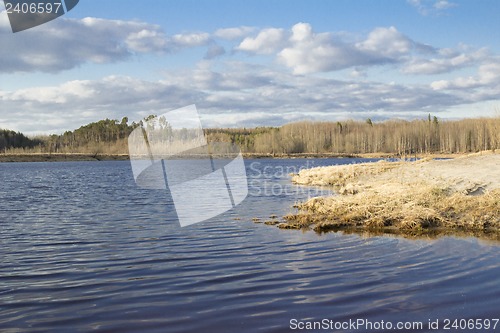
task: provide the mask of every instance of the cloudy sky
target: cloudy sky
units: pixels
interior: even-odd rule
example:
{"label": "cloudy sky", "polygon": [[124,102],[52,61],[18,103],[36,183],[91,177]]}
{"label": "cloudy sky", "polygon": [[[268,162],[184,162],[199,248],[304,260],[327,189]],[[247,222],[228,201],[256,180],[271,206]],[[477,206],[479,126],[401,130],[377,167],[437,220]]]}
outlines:
{"label": "cloudy sky", "polygon": [[498,115],[500,90],[500,1],[404,0],[397,1],[349,0],[324,1],[264,0],[260,1],[206,0],[80,0],[79,5],[65,15],[51,22],[23,32],[13,34],[2,3],[0,9],[0,126],[29,134],[58,133],[104,118],[120,119],[124,116],[136,121],[150,114],[158,114],[195,103],[205,126],[244,127],[281,124],[302,119],[318,120],[424,118],[429,112],[441,118],[457,118]]}

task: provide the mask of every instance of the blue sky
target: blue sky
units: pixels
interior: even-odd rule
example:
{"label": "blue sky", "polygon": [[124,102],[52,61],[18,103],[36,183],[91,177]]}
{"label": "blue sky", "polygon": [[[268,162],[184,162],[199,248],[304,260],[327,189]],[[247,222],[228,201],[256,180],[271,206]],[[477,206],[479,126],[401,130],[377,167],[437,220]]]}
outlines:
{"label": "blue sky", "polygon": [[316,120],[424,118],[429,112],[441,118],[456,118],[498,115],[500,107],[500,44],[498,40],[500,1],[470,1],[435,0],[349,1],[250,1],[81,0],[78,6],[64,16],[41,26],[14,34],[10,30],[6,13],[0,5],[0,127],[22,131],[29,134],[62,132],[99,119],[128,117],[133,120],[195,103],[205,126],[240,127],[281,124],[305,119]]}

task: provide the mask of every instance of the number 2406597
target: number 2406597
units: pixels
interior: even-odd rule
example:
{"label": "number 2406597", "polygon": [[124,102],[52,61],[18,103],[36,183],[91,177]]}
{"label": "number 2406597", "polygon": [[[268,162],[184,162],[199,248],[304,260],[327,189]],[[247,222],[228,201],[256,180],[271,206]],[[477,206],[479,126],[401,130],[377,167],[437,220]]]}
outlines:
{"label": "number 2406597", "polygon": [[53,3],[48,2],[46,3],[42,2],[38,3],[19,3],[13,4],[6,1],[5,6],[7,14],[53,14],[51,13],[58,14],[63,10],[61,2]]}

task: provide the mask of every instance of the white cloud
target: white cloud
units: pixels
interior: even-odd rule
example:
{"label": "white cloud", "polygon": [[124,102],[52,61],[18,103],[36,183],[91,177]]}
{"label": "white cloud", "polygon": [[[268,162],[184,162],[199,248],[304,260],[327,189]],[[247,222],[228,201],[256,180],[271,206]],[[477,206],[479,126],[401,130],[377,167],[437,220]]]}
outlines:
{"label": "white cloud", "polygon": [[395,27],[392,26],[388,28],[381,27],[377,28],[370,32],[366,40],[360,43],[357,43],[356,46],[360,51],[369,52],[374,54],[378,57],[383,57],[395,59],[407,54],[411,51],[414,42],[398,31]]}
{"label": "white cloud", "polygon": [[313,33],[311,25],[307,23],[296,23],[292,28],[292,35],[290,39],[293,42],[307,42],[313,38]]}
{"label": "white cloud", "polygon": [[446,0],[407,0],[408,3],[417,9],[420,14],[425,16],[433,14],[434,15],[440,15],[445,11],[449,9],[457,6],[457,4],[453,2]]}
{"label": "white cloud", "polygon": [[460,52],[450,49],[446,49],[438,50],[438,58],[430,58],[414,57],[402,67],[401,71],[406,74],[437,74],[446,73],[466,67],[472,66],[482,62],[489,58],[490,54],[486,47],[478,50],[469,50]]}
{"label": "white cloud", "polygon": [[129,49],[136,52],[145,53],[158,51],[166,49],[168,42],[166,36],[161,32],[153,30],[143,29],[139,31],[130,33],[126,38],[125,43]]}
{"label": "white cloud", "polygon": [[184,101],[199,101],[203,93],[186,88],[176,86],[168,81],[147,81],[125,76],[111,76],[98,80],[80,80],[72,81],[56,86],[30,88],[9,92],[3,91],[0,95],[0,105],[2,105],[2,116],[3,120],[0,124],[0,128],[11,128],[29,133],[55,133],[77,128],[84,124],[106,118],[120,119],[124,116],[128,116],[133,120],[138,120],[148,115],[175,108],[185,106]]}
{"label": "white cloud", "polygon": [[278,53],[278,58],[281,63],[292,69],[295,74],[305,74],[317,72],[327,72],[357,66],[377,65],[400,61],[412,51],[412,46],[416,44],[393,27],[385,28],[377,28],[370,32],[366,39],[357,43],[348,42],[336,37],[333,33],[315,33],[310,25],[306,23],[298,23],[292,27],[291,36],[289,40],[290,45]]}
{"label": "white cloud", "polygon": [[73,19],[61,18],[40,26],[36,29],[27,30],[20,34],[12,34],[8,21],[7,15],[0,15],[0,36],[2,43],[0,50],[0,72],[8,73],[37,71],[44,72],[57,72],[70,69],[86,63],[111,63],[125,60],[136,54],[147,53],[162,53],[177,52],[183,49],[203,45],[209,45],[211,36],[207,33],[197,33],[177,34],[173,36],[167,36],[159,26],[136,21],[109,20],[89,17],[81,19]]}
{"label": "white cloud", "polygon": [[42,104],[60,104],[70,102],[76,102],[80,99],[89,99],[95,97],[96,91],[90,86],[91,82],[84,80],[79,81],[69,81],[57,87],[43,87],[26,89],[22,89],[10,94],[10,99],[14,101],[34,102]]}
{"label": "white cloud", "polygon": [[244,38],[239,42],[231,42],[236,50],[252,54],[274,55],[279,63],[289,68],[297,75],[304,75],[312,73],[337,71],[348,68],[364,68],[389,64],[400,66],[400,71],[405,74],[436,74],[449,72],[461,68],[476,65],[488,57],[487,49],[473,50],[462,45],[455,49],[437,49],[412,40],[394,27],[376,27],[364,37],[335,32],[326,32],[316,33],[309,23],[299,23],[287,30],[280,28],[266,28],[257,32],[255,36],[242,37],[255,29],[250,27],[240,27],[219,29],[212,35],[202,32],[166,35],[159,26],[135,21],[108,20],[95,18],[71,19],[62,18],[41,26],[35,30],[29,30],[17,35],[11,34],[6,17],[0,17],[0,36],[2,40],[0,73],[31,72],[58,72],[76,67],[86,63],[102,64],[123,61],[133,56],[148,53],[173,53],[189,48],[206,47],[204,59],[214,59],[226,53],[225,49],[216,42],[216,38]]}
{"label": "white cloud", "polygon": [[499,94],[496,98],[500,95],[500,59],[495,59],[493,58],[486,61],[478,67],[477,73],[475,76],[459,77],[449,80],[438,80],[434,81],[430,84],[431,88],[437,91],[442,90],[466,90],[467,95],[471,96],[478,93],[477,90],[482,89],[495,90]]}
{"label": "white cloud", "polygon": [[286,35],[284,29],[272,28],[268,28],[260,31],[258,35],[255,38],[251,37],[246,37],[236,48],[236,50],[249,52],[259,54],[270,54],[275,52],[281,48],[286,42]]}
{"label": "white cloud", "polygon": [[[402,63],[408,61],[412,54],[432,54],[436,52],[433,47],[414,41],[393,27],[379,27],[372,30],[366,37],[357,42],[347,38],[345,34],[330,32],[316,33],[309,23],[298,23],[288,32],[282,29],[270,28],[261,30],[255,38],[251,37],[245,38],[236,49],[257,54],[277,54],[278,62],[292,69],[295,74],[301,75],[318,72],[326,72],[339,70],[352,67],[380,65],[391,63]],[[414,61],[413,67],[417,67],[427,58],[423,58]],[[407,68],[408,73],[413,73],[413,68]]]}
{"label": "white cloud", "polygon": [[450,8],[457,6],[457,4],[449,2],[450,1],[444,0],[439,0],[434,3],[433,7],[438,10],[442,10]]}
{"label": "white cloud", "polygon": [[[421,74],[440,74],[479,64],[490,57],[490,52],[487,48],[474,49],[466,45],[459,44],[455,49],[447,48],[441,49],[415,41],[401,32],[395,27],[378,27],[369,32],[367,36],[356,42],[346,38],[344,34],[337,34],[333,32],[316,33],[309,23],[297,23],[290,31],[287,45],[277,53],[278,62],[293,70],[293,74],[302,75],[313,73],[337,71],[348,68],[364,68],[389,64],[397,66],[402,73],[410,75]],[[254,52],[263,53],[261,49],[254,47]],[[266,48],[267,52],[272,50]]]}
{"label": "white cloud", "polygon": [[210,35],[207,33],[192,33],[188,34],[177,34],[172,37],[172,41],[177,45],[181,47],[194,47],[198,46],[205,45],[210,41]]}
{"label": "white cloud", "polygon": [[218,38],[229,40],[233,40],[241,38],[246,36],[255,31],[255,27],[242,26],[240,27],[236,27],[219,29],[215,31],[214,36]]}

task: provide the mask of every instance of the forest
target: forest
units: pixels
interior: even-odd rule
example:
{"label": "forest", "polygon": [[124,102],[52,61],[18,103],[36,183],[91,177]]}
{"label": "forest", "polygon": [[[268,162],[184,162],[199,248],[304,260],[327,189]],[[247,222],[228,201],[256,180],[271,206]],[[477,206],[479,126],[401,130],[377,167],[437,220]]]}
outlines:
{"label": "forest", "polygon": [[32,148],[37,147],[43,144],[43,141],[36,139],[32,139],[19,132],[17,132],[10,130],[4,130],[0,129],[0,152],[6,152],[6,150],[14,148]]}
{"label": "forest", "polygon": [[[208,142],[230,142],[240,146],[243,153],[279,156],[308,153],[313,154],[352,154],[379,153],[400,155],[438,153],[464,153],[500,149],[500,117],[453,120],[441,120],[429,114],[427,118],[408,121],[404,120],[392,120],[373,122],[370,118],[363,121],[352,120],[333,122],[320,122],[304,121],[291,123],[278,127],[234,128],[216,128],[204,130]],[[128,136],[138,126],[143,126],[143,121],[129,124],[128,117],[118,120],[105,119],[82,126],[78,129],[60,134],[32,137],[28,137],[21,133],[8,130],[0,130],[0,154],[82,154],[99,155],[128,154]],[[153,115],[144,120],[153,119]]]}
{"label": "forest", "polygon": [[349,154],[384,153],[401,155],[437,153],[465,153],[486,150],[492,150],[500,148],[500,117],[440,121],[437,117],[429,115],[426,119],[409,121],[401,120],[391,120],[380,122],[350,120],[341,122],[312,122],[306,121],[287,124],[280,127],[262,127],[250,129],[211,129],[206,131],[209,141],[225,141],[234,143],[240,146],[243,152],[264,154],[283,155],[307,153],[316,154]]}

